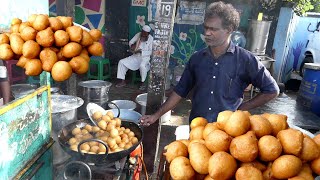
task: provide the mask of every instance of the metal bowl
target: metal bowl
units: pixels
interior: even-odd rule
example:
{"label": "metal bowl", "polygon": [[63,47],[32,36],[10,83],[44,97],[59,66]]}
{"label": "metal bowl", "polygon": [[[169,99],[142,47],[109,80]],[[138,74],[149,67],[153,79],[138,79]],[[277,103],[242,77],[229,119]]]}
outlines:
{"label": "metal bowl", "polygon": [[[122,120],[131,121],[137,123],[135,124],[139,124],[140,123],[140,119],[142,115],[139,113],[135,111],[126,109],[120,109],[120,114],[119,118]],[[113,113],[116,118],[119,114],[119,111],[116,109],[108,109],[110,110],[106,110],[106,112],[110,111],[113,112]]]}
{"label": "metal bowl", "polygon": [[11,85],[11,90],[14,97],[16,99],[29,94],[33,92],[37,89],[37,85],[31,84],[13,84],[15,85]]}
{"label": "metal bowl", "polygon": [[114,104],[110,104],[112,103],[108,104],[109,108],[114,109],[116,109],[116,106],[114,105],[115,104],[119,107],[119,109],[123,109],[134,110],[136,107],[136,103],[132,101],[128,100],[114,100],[110,102],[115,103]]}

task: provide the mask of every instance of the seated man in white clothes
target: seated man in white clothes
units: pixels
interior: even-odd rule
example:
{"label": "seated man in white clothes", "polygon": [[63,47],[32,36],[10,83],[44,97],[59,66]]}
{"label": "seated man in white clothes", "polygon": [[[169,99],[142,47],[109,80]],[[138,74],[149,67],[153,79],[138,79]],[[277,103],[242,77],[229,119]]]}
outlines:
{"label": "seated man in white clothes", "polygon": [[122,80],[115,86],[118,87],[123,87],[126,85],[125,78],[126,73],[129,69],[135,71],[139,69],[140,71],[141,80],[142,84],[140,88],[142,90],[146,89],[143,82],[146,80],[147,74],[147,73],[150,69],[150,57],[152,53],[152,50],[153,38],[150,34],[151,28],[147,25],[146,25],[142,27],[142,31],[136,34],[129,42],[130,50],[130,51],[134,54],[126,58],[120,60],[118,64],[117,74],[117,78]]}

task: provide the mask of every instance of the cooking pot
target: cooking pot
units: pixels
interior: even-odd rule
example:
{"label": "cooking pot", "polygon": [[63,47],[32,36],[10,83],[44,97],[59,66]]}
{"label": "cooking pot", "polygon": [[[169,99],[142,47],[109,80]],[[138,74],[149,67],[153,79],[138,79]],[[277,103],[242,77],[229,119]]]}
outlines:
{"label": "cooking pot", "polygon": [[[138,143],[136,143],[131,147],[128,149],[117,152],[111,153],[108,154],[108,150],[107,151],[106,154],[91,154],[83,153],[78,150],[79,152],[74,151],[70,149],[69,138],[73,137],[72,130],[77,127],[81,128],[88,124],[92,126],[93,126],[93,123],[89,120],[83,119],[85,120],[79,120],[70,124],[69,124],[63,128],[62,129],[59,133],[58,138],[59,143],[63,149],[64,150],[77,161],[82,161],[87,163],[91,165],[108,164],[114,162],[123,158],[127,156],[141,143],[143,136],[143,131],[141,127],[135,123],[131,121],[129,121],[122,119],[121,127],[129,128],[132,132],[134,132],[138,140]],[[102,141],[97,139],[91,139],[80,142],[78,146],[78,149],[80,149],[80,145],[86,142],[91,141],[97,141],[104,144],[104,147],[105,145],[107,150],[109,146]]]}
{"label": "cooking pot", "polygon": [[[53,132],[57,133],[66,125],[72,122],[77,120],[77,108],[81,106],[84,102],[81,98],[73,96],[67,95],[51,95],[52,116],[52,126]],[[54,138],[56,141],[55,137]]]}
{"label": "cooking pot", "polygon": [[[53,138],[56,142],[58,141],[58,133],[64,126],[77,120],[77,108],[81,106],[83,104],[83,100],[81,98],[73,96],[67,95],[51,95],[52,117],[52,130],[51,134]],[[62,149],[58,143],[55,143],[54,142],[53,149],[53,157],[54,155],[53,164],[55,165],[60,164],[66,161],[70,156],[62,150]]]}
{"label": "cooking pot", "polygon": [[85,100],[95,100],[93,101],[108,99],[108,93],[112,84],[113,83],[107,82],[109,81],[95,80],[90,80],[88,81],[83,81],[78,83],[79,89],[78,87],[77,94],[77,95]]}
{"label": "cooking pot", "polygon": [[112,83],[106,81],[98,80],[90,80],[88,81],[83,81],[78,83],[77,94],[77,96],[82,98],[84,101],[84,105],[79,108],[79,113],[78,117],[83,119],[88,118],[86,111],[86,106],[91,102],[99,105],[105,109],[106,109],[107,103],[109,99],[108,94]]}

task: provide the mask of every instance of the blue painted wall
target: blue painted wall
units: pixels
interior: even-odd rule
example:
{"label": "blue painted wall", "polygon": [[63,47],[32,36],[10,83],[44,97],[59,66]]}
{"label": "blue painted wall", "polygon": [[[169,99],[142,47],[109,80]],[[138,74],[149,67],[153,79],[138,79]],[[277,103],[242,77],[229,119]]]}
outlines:
{"label": "blue painted wall", "polygon": [[[203,40],[203,24],[197,25],[183,24],[179,24],[175,23],[174,26],[172,39],[171,46],[171,56],[169,66],[171,68],[179,64],[183,65],[183,64],[187,63],[190,57],[194,52],[206,47],[206,46]],[[141,31],[142,26],[146,24],[154,28],[153,22],[148,22],[148,4],[147,7],[130,7],[129,12],[129,41],[137,32]],[[239,12],[241,16],[240,29],[246,31],[249,24],[249,20],[251,17],[251,13],[253,6],[249,4],[242,4],[236,3],[234,5]],[[208,4],[211,2],[207,2],[207,6]]]}

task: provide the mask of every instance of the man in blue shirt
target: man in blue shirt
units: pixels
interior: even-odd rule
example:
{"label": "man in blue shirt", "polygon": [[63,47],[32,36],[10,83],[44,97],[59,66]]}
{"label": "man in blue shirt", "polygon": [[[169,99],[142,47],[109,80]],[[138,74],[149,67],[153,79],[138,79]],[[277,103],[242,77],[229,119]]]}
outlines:
{"label": "man in blue shirt", "polygon": [[[238,28],[240,19],[237,10],[230,4],[226,4],[220,1],[210,4],[207,8],[204,21],[204,30],[205,40],[208,47],[193,54],[186,66],[183,74],[178,84],[171,95],[155,114],[141,117],[141,124],[147,126],[153,123],[165,113],[175,107],[181,99],[186,97],[191,90],[193,90],[192,101],[192,108],[189,120],[200,116],[205,118],[210,122],[216,121],[218,113],[225,110],[249,110],[262,105],[274,98],[279,94],[279,89],[276,82],[261,62],[250,52],[240,47],[234,45],[231,41],[231,33]],[[260,89],[260,93],[249,101],[243,102],[243,93],[248,84],[252,84]]]}

